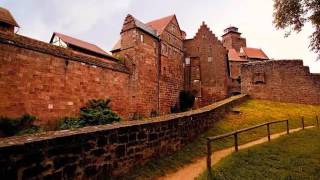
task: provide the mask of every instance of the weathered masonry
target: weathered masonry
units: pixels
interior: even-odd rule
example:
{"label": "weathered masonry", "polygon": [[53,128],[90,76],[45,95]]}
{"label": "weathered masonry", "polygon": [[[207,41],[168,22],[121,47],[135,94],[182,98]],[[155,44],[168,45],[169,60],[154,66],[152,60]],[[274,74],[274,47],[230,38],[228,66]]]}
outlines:
{"label": "weathered masonry", "polygon": [[254,63],[244,64],[241,69],[242,80],[241,85],[242,93],[248,94],[253,98],[270,100],[283,102],[287,102],[309,104],[320,104],[320,74],[313,74],[309,72],[309,67],[303,66],[303,60],[278,60],[276,61],[258,62]]}
{"label": "weathered masonry", "polygon": [[76,130],[70,130],[51,132],[47,132],[42,134],[13,137],[4,139],[0,142],[0,179],[20,179],[43,178],[60,179],[64,178],[69,179],[101,179],[112,176],[122,175],[135,166],[145,162],[151,158],[157,157],[161,155],[169,154],[180,149],[187,143],[191,141],[206,130],[214,125],[215,122],[225,115],[230,108],[246,100],[248,96],[239,95],[193,111],[159,117],[145,121],[133,121],[116,124],[81,128]]}

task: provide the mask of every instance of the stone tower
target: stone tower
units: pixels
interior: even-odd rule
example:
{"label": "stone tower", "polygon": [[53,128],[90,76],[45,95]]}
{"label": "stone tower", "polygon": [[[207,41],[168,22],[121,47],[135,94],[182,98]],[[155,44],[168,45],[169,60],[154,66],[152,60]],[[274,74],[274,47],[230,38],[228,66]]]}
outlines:
{"label": "stone tower", "polygon": [[231,27],[226,28],[224,31],[225,34],[222,37],[222,41],[224,46],[227,50],[231,49],[235,49],[238,53],[240,51],[241,47],[246,47],[246,39],[241,37],[241,33],[239,31],[238,33],[238,28],[236,27],[231,26]]}

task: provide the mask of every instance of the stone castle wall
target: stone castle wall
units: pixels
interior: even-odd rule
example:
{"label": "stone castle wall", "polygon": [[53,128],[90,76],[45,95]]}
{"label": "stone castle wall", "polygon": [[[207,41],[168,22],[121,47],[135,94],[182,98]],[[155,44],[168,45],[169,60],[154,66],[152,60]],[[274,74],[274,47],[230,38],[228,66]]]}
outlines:
{"label": "stone castle wall", "polygon": [[264,99],[283,102],[299,103],[308,104],[320,104],[320,74],[313,74],[309,72],[309,68],[303,65],[303,60],[274,60],[270,61],[253,63],[244,64],[241,69],[241,89],[242,93],[250,95],[250,97],[258,99]]}
{"label": "stone castle wall", "polygon": [[105,179],[111,176],[123,175],[133,167],[148,161],[149,159],[169,154],[180,149],[187,143],[193,140],[210,127],[212,127],[217,120],[221,119],[230,108],[246,100],[248,96],[238,95],[197,110],[154,118],[147,121],[133,121],[107,125],[89,127],[73,130],[67,130],[7,138],[1,140],[0,145],[0,179],[30,179],[34,178],[63,179]]}
{"label": "stone castle wall", "polygon": [[200,101],[199,105],[202,106],[218,101],[227,97],[228,95],[228,84],[229,78],[227,58],[227,52],[223,45],[208,27],[203,23],[200,27],[198,31],[193,39],[189,39],[184,41],[185,51],[185,57],[190,58],[190,66],[186,66],[189,70],[190,74],[189,75],[190,77],[185,79],[187,86],[185,87],[190,87],[190,90],[196,92],[196,97],[198,97]]}
{"label": "stone castle wall", "polygon": [[[131,64],[132,73],[131,86],[132,110],[137,116],[150,117],[151,111],[155,111],[158,110],[158,88],[157,77],[158,79],[157,70],[158,67],[155,53],[157,49],[154,45],[155,45],[156,40],[145,33],[136,29],[131,29],[127,31],[121,33],[121,45],[123,50],[115,54],[120,55],[126,58]],[[140,35],[143,35],[144,38],[144,42],[140,42]]]}
{"label": "stone castle wall", "polygon": [[129,116],[131,109],[128,105],[130,102],[130,72],[122,63],[85,56],[73,53],[72,51],[18,35],[0,33],[0,92],[1,96],[0,109],[0,115],[3,116],[15,117],[27,113],[37,116],[42,124],[46,124],[64,116],[73,116],[78,114],[80,108],[90,99],[105,98],[111,98],[111,108],[125,118]]}

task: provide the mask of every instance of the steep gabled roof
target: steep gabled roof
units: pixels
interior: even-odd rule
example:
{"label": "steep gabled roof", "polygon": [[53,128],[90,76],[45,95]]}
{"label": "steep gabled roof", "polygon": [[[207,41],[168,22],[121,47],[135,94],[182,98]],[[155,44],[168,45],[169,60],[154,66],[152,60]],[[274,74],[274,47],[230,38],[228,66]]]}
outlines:
{"label": "steep gabled roof", "polygon": [[252,48],[243,47],[242,49],[241,56],[247,56],[249,58],[256,59],[267,60],[269,59],[267,55],[266,55],[262,49]]}
{"label": "steep gabled roof", "polygon": [[67,44],[68,44],[87,50],[101,55],[110,56],[108,57],[112,56],[106,52],[99,47],[93,44],[77,39],[60,33],[54,32],[50,41],[50,43],[52,43],[55,36],[59,37],[59,38]]}
{"label": "steep gabled roof", "polygon": [[151,26],[151,27],[157,31],[157,35],[161,35],[163,31],[164,31],[167,26],[175,16],[176,15],[172,15],[158,19],[152,21],[147,23],[147,25]]}
{"label": "steep gabled roof", "polygon": [[155,29],[154,29],[148,25],[135,18],[132,16],[132,17],[134,20],[136,26],[141,29],[154,36],[157,37],[157,33]]}
{"label": "steep gabled roof", "polygon": [[246,62],[249,60],[243,59],[241,58],[238,53],[235,49],[229,49],[228,52],[228,57],[229,61],[237,61],[242,62]]}
{"label": "steep gabled roof", "polygon": [[7,9],[0,7],[0,22],[3,22],[14,26],[19,27],[19,26],[15,20],[10,12],[10,11],[7,10]]}

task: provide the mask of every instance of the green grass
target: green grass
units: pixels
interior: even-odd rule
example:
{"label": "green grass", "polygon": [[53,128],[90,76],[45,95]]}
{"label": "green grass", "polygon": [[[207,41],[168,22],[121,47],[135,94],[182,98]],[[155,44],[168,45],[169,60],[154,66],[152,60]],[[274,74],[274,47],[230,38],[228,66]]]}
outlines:
{"label": "green grass", "polygon": [[[315,116],[320,113],[320,106],[307,105],[287,103],[282,103],[260,100],[250,100],[235,108],[240,110],[241,114],[228,113],[225,118],[217,122],[215,126],[187,145],[181,150],[171,155],[156,158],[151,160],[144,165],[135,167],[134,169],[125,176],[125,179],[151,179],[175,171],[186,164],[192,163],[195,159],[206,155],[206,137],[218,135],[239,129],[252,126],[257,124],[275,120],[290,119],[290,128],[301,127],[301,116],[304,116],[306,121],[306,126],[311,125],[314,121]],[[240,144],[244,143],[266,136],[266,127],[240,134],[239,139]],[[212,143],[213,151],[227,147],[233,146],[233,138],[228,138]],[[285,131],[285,123],[281,124],[277,124],[271,126],[271,132],[274,133],[282,131]]]}
{"label": "green grass", "polygon": [[[255,146],[251,148],[242,150],[225,158],[215,166],[212,172],[213,176],[213,179],[288,179],[320,179],[320,133],[319,129],[314,128],[294,133],[280,138],[264,144]],[[207,172],[204,172],[197,180],[207,179]]]}

